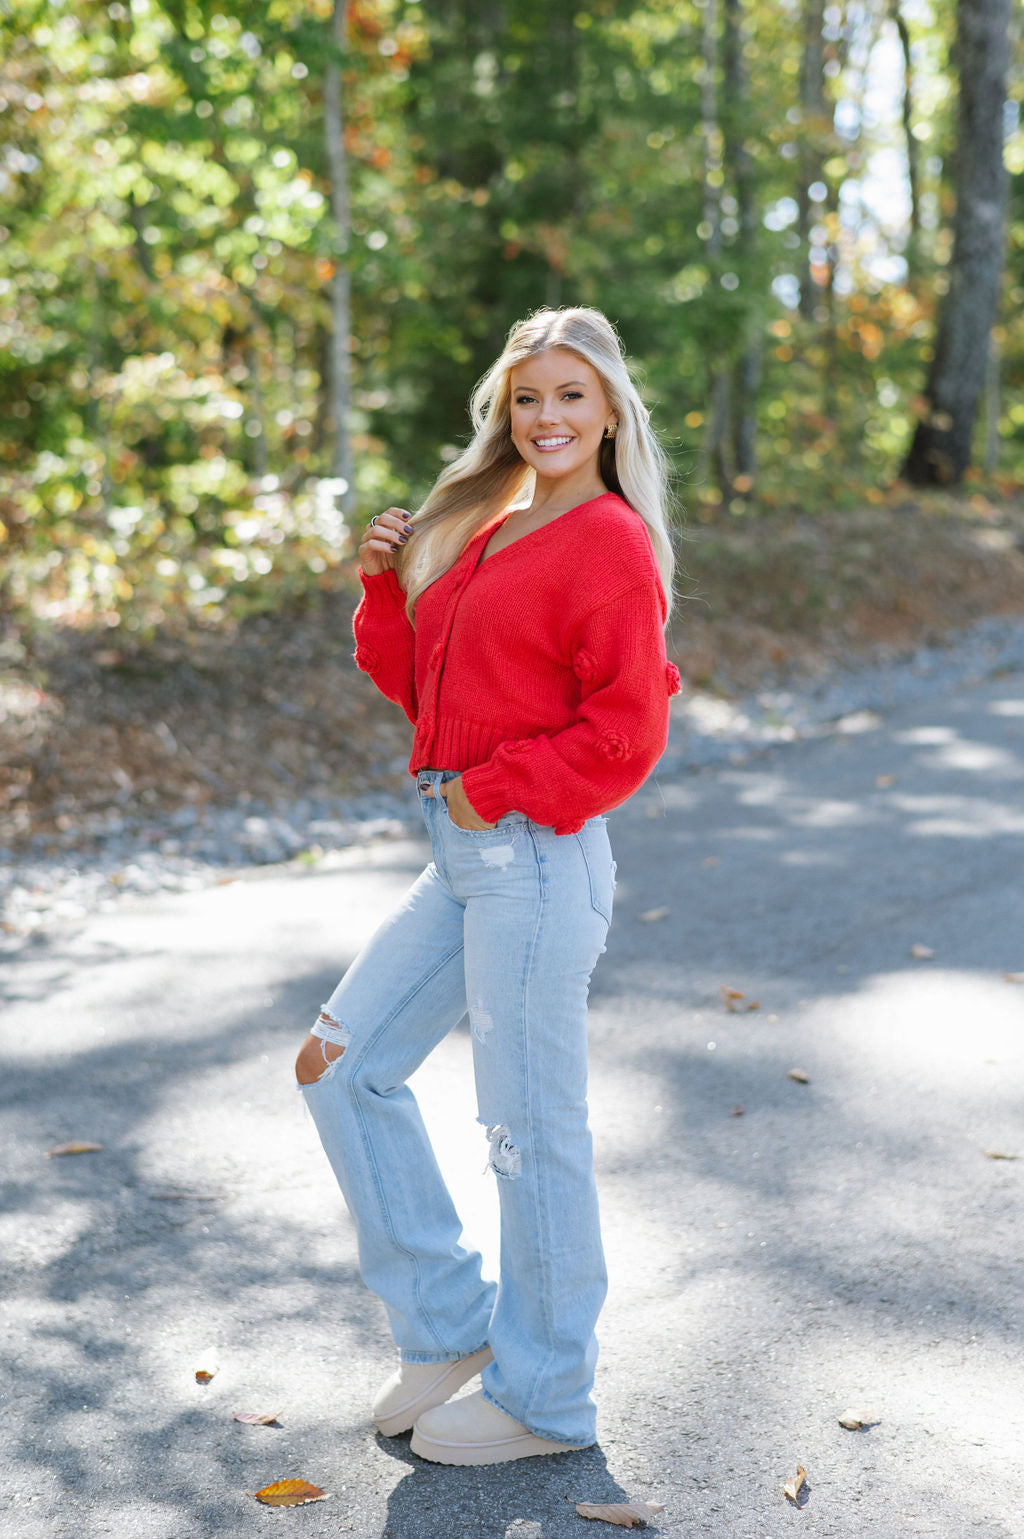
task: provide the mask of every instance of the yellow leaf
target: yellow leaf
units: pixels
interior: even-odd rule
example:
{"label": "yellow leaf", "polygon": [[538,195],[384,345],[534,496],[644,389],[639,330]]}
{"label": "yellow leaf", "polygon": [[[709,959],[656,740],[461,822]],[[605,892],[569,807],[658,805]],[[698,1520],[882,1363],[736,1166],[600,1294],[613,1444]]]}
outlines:
{"label": "yellow leaf", "polygon": [[647,1502],[638,1502],[625,1504],[603,1504],[575,1503],[576,1512],[582,1517],[606,1522],[629,1528],[642,1526],[664,1511],[664,1505]]}
{"label": "yellow leaf", "polygon": [[785,1485],[783,1489],[785,1497],[795,1504],[800,1506],[800,1496],[805,1487],[807,1473],[804,1466],[798,1465],[796,1473]]}
{"label": "yellow leaf", "polygon": [[1020,1157],[1016,1154],[993,1149],[984,1151],[985,1157],[994,1160],[1008,1160],[1013,1161]]}
{"label": "yellow leaf", "polygon": [[658,907],[640,913],[637,917],[640,922],[649,923],[657,922],[667,917],[670,911],[668,907]]}
{"label": "yellow leaf", "polygon": [[98,1143],[82,1141],[72,1141],[65,1144],[56,1146],[47,1151],[47,1158],[69,1155],[75,1155],[102,1151],[104,1146]]}
{"label": "yellow leaf", "polygon": [[265,1505],[290,1507],[299,1506],[326,1499],[328,1494],[318,1487],[304,1480],[298,1479],[289,1479],[273,1483],[254,1493],[246,1492]]}
{"label": "yellow leaf", "polygon": [[798,1083],[805,1084],[809,1083],[809,1077],[806,1071],[801,1068],[794,1068],[787,1072],[787,1076]]}

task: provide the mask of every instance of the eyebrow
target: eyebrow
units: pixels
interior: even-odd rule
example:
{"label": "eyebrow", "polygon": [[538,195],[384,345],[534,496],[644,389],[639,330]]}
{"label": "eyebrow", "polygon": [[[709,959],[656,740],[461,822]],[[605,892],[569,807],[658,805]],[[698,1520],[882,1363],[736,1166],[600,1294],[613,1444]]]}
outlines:
{"label": "eyebrow", "polygon": [[[563,390],[572,385],[576,385],[586,389],[586,382],[578,380],[572,380],[556,386],[556,390]],[[529,390],[537,394],[535,387],[525,384],[514,385],[513,390]]]}

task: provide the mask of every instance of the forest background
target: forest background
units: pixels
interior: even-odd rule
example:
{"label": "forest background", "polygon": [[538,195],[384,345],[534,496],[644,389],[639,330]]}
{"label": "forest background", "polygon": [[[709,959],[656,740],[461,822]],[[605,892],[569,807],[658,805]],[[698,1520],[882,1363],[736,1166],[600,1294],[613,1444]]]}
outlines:
{"label": "forest background", "polygon": [[[234,633],[256,616],[309,613],[352,591],[354,546],[363,521],[390,503],[413,508],[467,436],[466,396],[514,321],[540,304],[596,304],[617,322],[676,470],[685,567],[711,614],[728,584],[727,607],[798,629],[864,605],[913,609],[916,578],[955,623],[957,576],[979,562],[991,607],[1022,607],[1024,440],[1024,148],[1022,47],[1008,0],[588,0],[349,0],[112,0],[1,0],[0,18],[0,661],[35,683],[7,696],[8,716],[24,722],[45,700],[45,651],[57,635],[115,669],[160,639]],[[953,425],[936,384],[945,306],[988,287],[965,368],[946,358],[947,383],[977,373],[962,462],[921,450],[921,433]],[[979,221],[995,174],[1006,196],[979,262]],[[907,567],[948,546],[951,569],[937,576]],[[15,800],[37,771],[24,756],[6,775]],[[711,677],[715,660],[689,657],[690,678]],[[890,544],[902,519],[913,549]]]}

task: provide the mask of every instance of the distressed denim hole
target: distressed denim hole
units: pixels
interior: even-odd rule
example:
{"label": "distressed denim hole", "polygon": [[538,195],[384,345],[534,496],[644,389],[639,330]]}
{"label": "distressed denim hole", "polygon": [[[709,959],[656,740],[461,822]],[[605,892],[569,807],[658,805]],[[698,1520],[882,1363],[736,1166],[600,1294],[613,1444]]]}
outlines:
{"label": "distressed denim hole", "polygon": [[504,1179],[515,1179],[521,1175],[521,1152],[511,1139],[509,1127],[503,1123],[486,1127],[487,1136],[490,1144],[490,1154],[487,1168],[492,1169],[497,1177]]}

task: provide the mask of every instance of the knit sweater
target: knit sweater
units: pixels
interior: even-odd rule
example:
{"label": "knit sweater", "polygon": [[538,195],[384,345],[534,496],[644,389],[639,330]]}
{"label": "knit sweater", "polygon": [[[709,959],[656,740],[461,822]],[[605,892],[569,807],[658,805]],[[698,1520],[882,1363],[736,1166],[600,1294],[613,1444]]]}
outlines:
{"label": "knit sweater", "polygon": [[619,496],[608,492],[577,506],[481,561],[484,548],[505,515],[489,523],[468,544],[458,561],[419,596],[413,628],[405,612],[405,595],[393,571],[361,577],[365,594],[354,618],[355,662],[388,698],[402,706],[415,728],[410,771],[426,767],[460,771],[467,798],[482,819],[492,823],[513,809],[563,835],[578,831],[584,821],[621,803],[644,781],[666,746],[669,696],[679,690],[679,672],[667,660],[664,643],[665,597],[645,524]]}

